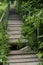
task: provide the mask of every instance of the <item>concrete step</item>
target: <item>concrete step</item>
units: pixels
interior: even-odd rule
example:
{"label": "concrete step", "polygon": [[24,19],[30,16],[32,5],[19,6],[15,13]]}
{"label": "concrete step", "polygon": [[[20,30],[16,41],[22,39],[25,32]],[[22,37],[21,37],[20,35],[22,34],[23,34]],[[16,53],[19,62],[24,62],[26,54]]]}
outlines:
{"label": "concrete step", "polygon": [[13,31],[17,30],[21,30],[23,28],[19,27],[9,27],[8,25],[8,30],[11,31],[12,31],[15,30]]}
{"label": "concrete step", "polygon": [[19,23],[17,24],[22,23],[24,23],[20,20],[10,20],[9,19],[8,24],[11,23]]}
{"label": "concrete step", "polygon": [[37,64],[41,62],[26,62],[28,63],[24,62],[26,63],[9,63],[9,65],[39,65]]}

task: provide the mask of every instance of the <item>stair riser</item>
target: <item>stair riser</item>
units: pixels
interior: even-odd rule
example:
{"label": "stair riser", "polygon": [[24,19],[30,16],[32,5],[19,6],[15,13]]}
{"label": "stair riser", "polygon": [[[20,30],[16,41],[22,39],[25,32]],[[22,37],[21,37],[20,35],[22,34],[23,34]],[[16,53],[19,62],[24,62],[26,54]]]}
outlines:
{"label": "stair riser", "polygon": [[[20,39],[20,37],[16,38],[18,37],[9,37],[9,40],[16,40]],[[27,39],[23,38],[21,39],[24,41]]]}
{"label": "stair riser", "polygon": [[18,18],[9,18],[9,20],[21,20]]}
{"label": "stair riser", "polygon": [[17,15],[13,15],[8,18],[19,18],[19,16]]}

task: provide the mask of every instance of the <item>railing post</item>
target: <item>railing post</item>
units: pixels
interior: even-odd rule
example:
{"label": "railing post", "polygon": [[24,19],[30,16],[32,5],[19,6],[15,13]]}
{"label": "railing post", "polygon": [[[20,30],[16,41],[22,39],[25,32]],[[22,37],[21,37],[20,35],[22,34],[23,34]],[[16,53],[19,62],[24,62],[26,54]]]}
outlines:
{"label": "railing post", "polygon": [[[4,29],[3,24],[4,26],[3,21],[3,19],[1,23],[2,23],[2,47],[4,50]],[[3,52],[4,54],[4,51]]]}
{"label": "railing post", "polygon": [[37,41],[39,47],[39,25],[38,23],[37,32]]}

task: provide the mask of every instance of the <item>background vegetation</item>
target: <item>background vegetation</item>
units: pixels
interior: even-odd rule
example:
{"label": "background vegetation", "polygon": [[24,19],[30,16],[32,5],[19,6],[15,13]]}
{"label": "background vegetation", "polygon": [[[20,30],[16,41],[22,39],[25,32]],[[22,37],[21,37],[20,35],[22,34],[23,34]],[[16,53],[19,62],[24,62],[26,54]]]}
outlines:
{"label": "background vegetation", "polygon": [[[9,45],[8,45],[8,35],[7,35],[7,22],[9,22],[7,20],[8,19],[8,4],[4,2],[2,2],[2,0],[1,0],[1,2],[0,2],[0,62],[6,63],[7,57],[6,56],[8,55],[8,51],[9,51]],[[1,20],[2,17],[4,18]],[[6,13],[5,12],[6,11]],[[4,14],[4,16],[3,15]],[[6,13],[7,13],[7,14]]]}
{"label": "background vegetation", "polygon": [[14,0],[17,2],[15,2],[16,4],[16,8],[18,11],[20,15],[22,20],[23,20],[24,24],[23,23],[22,33],[24,36],[24,38],[25,36],[28,41],[27,43],[29,43],[26,45],[30,46],[30,48],[36,52],[37,52],[37,54],[39,58],[42,57],[43,59],[43,0]]}
{"label": "background vegetation", "polygon": [[0,17],[1,17],[7,6],[7,4],[3,3],[0,2]]}

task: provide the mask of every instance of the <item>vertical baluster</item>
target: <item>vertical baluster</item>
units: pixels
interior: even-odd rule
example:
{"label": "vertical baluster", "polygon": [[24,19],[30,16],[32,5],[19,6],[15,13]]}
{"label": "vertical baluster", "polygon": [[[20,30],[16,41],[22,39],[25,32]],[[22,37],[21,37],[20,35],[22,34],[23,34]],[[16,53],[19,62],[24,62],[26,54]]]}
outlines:
{"label": "vertical baluster", "polygon": [[[3,18],[1,24],[2,22],[2,51],[3,49],[2,56],[4,53],[4,29],[3,24],[4,26],[3,22]],[[4,61],[3,64],[4,65]]]}
{"label": "vertical baluster", "polygon": [[3,19],[2,21],[2,47],[4,50],[4,26],[3,28],[4,23],[3,25]]}
{"label": "vertical baluster", "polygon": [[37,41],[39,47],[39,25],[38,23],[37,34]]}

